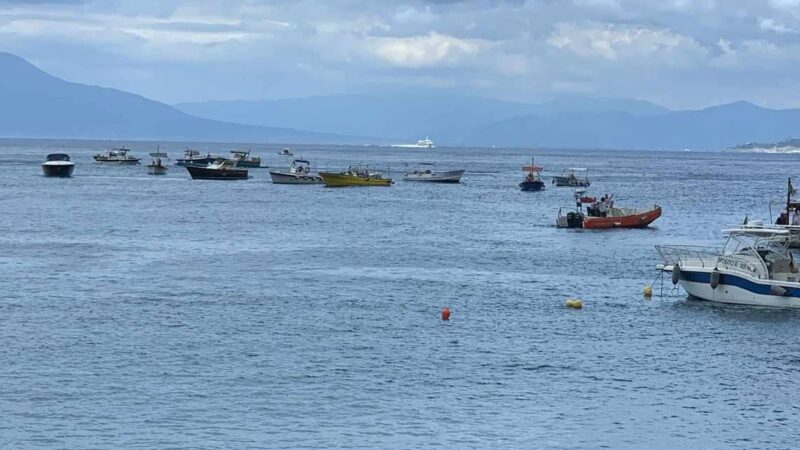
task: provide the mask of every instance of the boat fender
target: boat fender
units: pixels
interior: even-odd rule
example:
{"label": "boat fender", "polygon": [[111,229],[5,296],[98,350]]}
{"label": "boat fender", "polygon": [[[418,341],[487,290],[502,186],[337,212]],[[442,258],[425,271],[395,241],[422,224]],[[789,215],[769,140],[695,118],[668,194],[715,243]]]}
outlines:
{"label": "boat fender", "polygon": [[681,270],[679,265],[675,264],[673,267],[671,279],[674,286],[675,285],[679,282],[680,278],[680,274]]}
{"label": "boat fender", "polygon": [[716,270],[713,270],[710,275],[710,285],[712,289],[716,289],[719,284],[720,278],[720,272]]}
{"label": "boat fender", "polygon": [[770,289],[771,294],[777,296],[786,296],[789,292],[784,288],[780,286],[773,285]]}

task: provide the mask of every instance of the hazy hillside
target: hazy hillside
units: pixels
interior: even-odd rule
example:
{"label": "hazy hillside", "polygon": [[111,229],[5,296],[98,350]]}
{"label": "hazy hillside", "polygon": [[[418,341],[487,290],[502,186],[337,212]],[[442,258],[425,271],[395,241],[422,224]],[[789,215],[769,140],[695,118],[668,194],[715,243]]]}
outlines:
{"label": "hazy hillside", "polygon": [[539,105],[461,95],[426,92],[360,95],[338,95],[276,100],[262,100],[250,101],[240,100],[176,104],[180,110],[202,117],[233,122],[307,129],[322,132],[356,135],[379,136],[399,142],[413,142],[428,135],[439,144],[452,145],[469,145],[474,143],[474,131],[493,123],[532,113],[557,113],[565,111],[605,112],[622,111],[636,115],[663,113],[665,109],[651,103],[636,100],[571,97],[556,100]]}
{"label": "hazy hillside", "polygon": [[286,129],[234,124],[194,117],[171,106],[118,90],[67,82],[43,72],[23,59],[7,53],[0,53],[0,137],[58,138],[122,138],[192,140],[302,142],[347,142],[354,138]]}
{"label": "hazy hillside", "polygon": [[770,110],[743,101],[694,111],[676,111],[653,115],[640,116],[624,113],[578,113],[532,114],[494,123],[477,130],[470,139],[479,145],[495,145],[516,146],[531,142],[543,146],[585,148],[648,149],[724,149],[745,141],[769,141],[800,134],[800,110]]}

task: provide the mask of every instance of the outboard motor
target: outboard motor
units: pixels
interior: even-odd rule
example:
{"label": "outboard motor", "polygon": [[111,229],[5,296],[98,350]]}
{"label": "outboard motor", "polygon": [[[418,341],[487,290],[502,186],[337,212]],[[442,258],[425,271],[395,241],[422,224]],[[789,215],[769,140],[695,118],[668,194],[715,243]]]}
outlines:
{"label": "outboard motor", "polygon": [[583,216],[581,213],[573,212],[569,212],[566,217],[567,217],[567,223],[569,228],[583,228]]}

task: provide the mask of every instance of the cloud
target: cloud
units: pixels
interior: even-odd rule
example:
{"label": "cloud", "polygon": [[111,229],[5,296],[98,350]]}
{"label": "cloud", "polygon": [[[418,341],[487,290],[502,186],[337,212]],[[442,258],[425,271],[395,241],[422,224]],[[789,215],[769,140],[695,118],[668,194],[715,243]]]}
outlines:
{"label": "cloud", "polygon": [[[0,2],[0,49],[25,56],[49,71],[69,79],[125,89],[167,101],[297,96],[317,94],[439,86],[489,96],[534,100],[571,92],[659,99],[667,92],[669,106],[699,106],[738,94],[769,104],[784,104],[790,100],[765,87],[762,80],[800,70],[800,0],[754,0],[746,2],[725,2],[718,0],[317,0],[229,0],[222,2],[183,0],[50,1],[15,0]],[[788,81],[795,88],[800,90],[800,81]]]}
{"label": "cloud", "polygon": [[454,65],[467,58],[475,56],[488,45],[482,41],[461,39],[433,32],[427,35],[408,37],[372,37],[367,40],[367,45],[378,58],[396,66],[410,68],[430,67],[442,65]]}
{"label": "cloud", "polygon": [[637,26],[561,23],[556,25],[554,31],[546,41],[552,46],[583,58],[613,61],[668,65],[685,65],[705,56],[707,51],[693,39],[664,29],[653,29]]}

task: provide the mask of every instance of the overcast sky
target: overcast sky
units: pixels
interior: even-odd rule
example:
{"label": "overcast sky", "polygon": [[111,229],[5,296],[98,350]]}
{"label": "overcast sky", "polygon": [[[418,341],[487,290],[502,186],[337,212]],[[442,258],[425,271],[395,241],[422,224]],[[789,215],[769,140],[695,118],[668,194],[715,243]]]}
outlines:
{"label": "overcast sky", "polygon": [[742,99],[773,107],[800,107],[800,0],[408,0],[87,0],[0,0],[0,50],[18,54],[53,74],[73,81],[119,88],[168,102],[240,98],[280,98],[321,94],[438,89],[510,99],[534,101],[568,93],[648,99],[672,107],[698,107]]}

